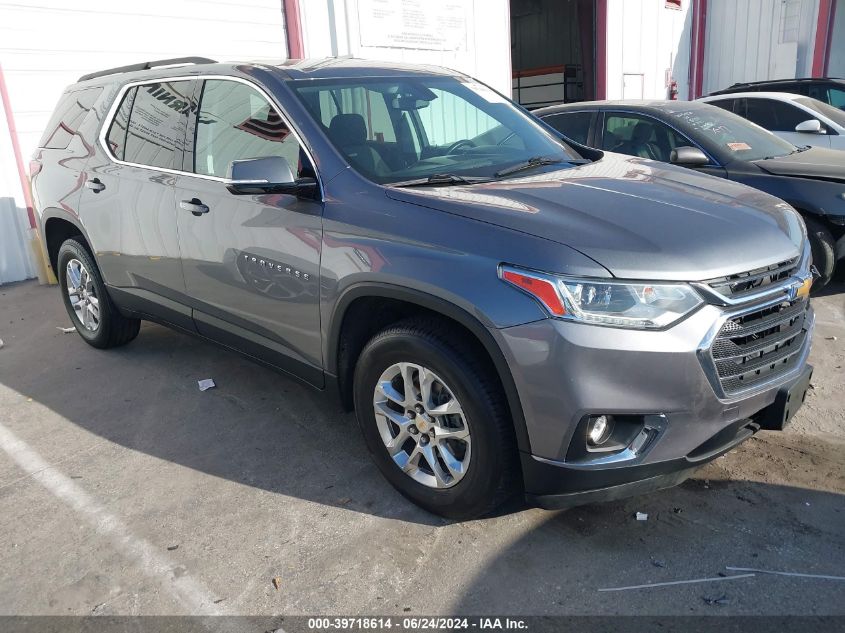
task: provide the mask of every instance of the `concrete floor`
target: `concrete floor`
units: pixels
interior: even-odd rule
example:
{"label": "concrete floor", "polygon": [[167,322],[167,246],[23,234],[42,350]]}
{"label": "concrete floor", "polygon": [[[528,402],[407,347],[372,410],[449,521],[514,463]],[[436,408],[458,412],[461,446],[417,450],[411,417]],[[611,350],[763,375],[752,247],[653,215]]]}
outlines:
{"label": "concrete floor", "polygon": [[[0,614],[491,614],[845,614],[842,581],[761,575],[738,580],[603,593],[602,588],[716,576],[730,566],[843,576],[845,568],[845,287],[834,288],[815,301],[819,321],[811,360],[817,369],[808,402],[786,433],[764,433],[703,469],[681,487],[639,498],[554,513],[530,509],[469,523],[448,523],[417,509],[392,490],[372,466],[352,416],[339,413],[322,395],[216,347],[147,323],[136,341],[120,350],[100,351],[55,328],[70,324],[56,289],[29,282],[0,288],[0,490]],[[199,393],[196,380],[211,376],[218,388]],[[636,511],[649,513],[645,523],[633,519]]]}

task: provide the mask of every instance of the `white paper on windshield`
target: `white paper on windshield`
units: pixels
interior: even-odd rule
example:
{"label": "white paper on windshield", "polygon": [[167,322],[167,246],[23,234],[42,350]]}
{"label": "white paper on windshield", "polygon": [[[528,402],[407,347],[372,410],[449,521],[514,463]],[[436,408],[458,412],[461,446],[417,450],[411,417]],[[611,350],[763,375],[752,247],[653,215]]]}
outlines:
{"label": "white paper on windshield", "polygon": [[489,103],[509,103],[506,99],[488,87],[477,82],[472,81],[464,83],[464,85],[475,93]]}
{"label": "white paper on windshield", "polygon": [[733,151],[744,151],[751,150],[751,146],[744,142],[733,142],[725,144]]}

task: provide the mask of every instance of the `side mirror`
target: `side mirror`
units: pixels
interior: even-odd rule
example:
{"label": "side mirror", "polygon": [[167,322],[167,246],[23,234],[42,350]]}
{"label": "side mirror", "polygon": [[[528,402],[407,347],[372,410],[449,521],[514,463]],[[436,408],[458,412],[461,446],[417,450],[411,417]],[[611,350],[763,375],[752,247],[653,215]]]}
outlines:
{"label": "side mirror", "polygon": [[317,188],[315,179],[311,178],[296,179],[288,162],[285,158],[277,156],[258,158],[233,161],[229,166],[227,184],[228,191],[236,195],[275,193],[283,193],[307,197],[312,197],[316,194]]}
{"label": "side mirror", "polygon": [[820,121],[816,119],[809,119],[811,120],[804,121],[800,123],[795,127],[795,131],[801,133],[824,134],[825,132]]}
{"label": "side mirror", "polygon": [[707,165],[710,161],[706,154],[700,149],[696,147],[686,146],[681,146],[671,151],[670,158],[670,162],[674,164],[691,167]]}

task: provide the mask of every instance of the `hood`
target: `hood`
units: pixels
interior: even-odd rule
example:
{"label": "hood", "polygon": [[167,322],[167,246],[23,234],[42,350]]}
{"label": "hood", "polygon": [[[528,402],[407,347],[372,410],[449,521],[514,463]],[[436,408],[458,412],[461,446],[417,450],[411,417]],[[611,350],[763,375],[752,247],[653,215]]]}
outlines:
{"label": "hood", "polygon": [[607,153],[603,159],[587,165],[546,172],[540,175],[472,185],[407,189],[387,188],[388,197],[497,225],[564,244],[588,256],[619,278],[686,281],[703,280],[753,269],[798,256],[802,239],[798,215],[781,200],[746,186],[666,164]]}
{"label": "hood", "polygon": [[820,148],[811,148],[790,155],[753,162],[765,172],[776,175],[831,180],[845,183],[845,151]]}

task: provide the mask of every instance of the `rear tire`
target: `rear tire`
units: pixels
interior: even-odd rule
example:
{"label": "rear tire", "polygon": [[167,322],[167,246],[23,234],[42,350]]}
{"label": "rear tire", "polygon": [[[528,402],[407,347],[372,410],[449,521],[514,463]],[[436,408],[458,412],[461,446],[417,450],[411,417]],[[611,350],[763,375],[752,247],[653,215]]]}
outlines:
{"label": "rear tire", "polygon": [[835,240],[827,227],[819,221],[811,217],[804,217],[812,252],[813,263],[818,271],[820,276],[813,285],[813,290],[819,290],[829,283],[834,274],[836,266]]}
{"label": "rear tire", "polygon": [[124,317],[111,300],[96,264],[93,258],[84,245],[72,238],[65,241],[59,249],[56,274],[62,294],[63,301],[70,318],[77,331],[86,342],[94,347],[103,349],[125,345],[138,336],[141,320]]}
{"label": "rear tire", "polygon": [[453,519],[469,519],[489,514],[518,491],[519,472],[515,437],[507,403],[499,380],[489,363],[463,333],[437,319],[413,318],[390,326],[373,337],[363,349],[356,365],[353,386],[356,415],[370,452],[385,478],[404,496],[430,512]]}

